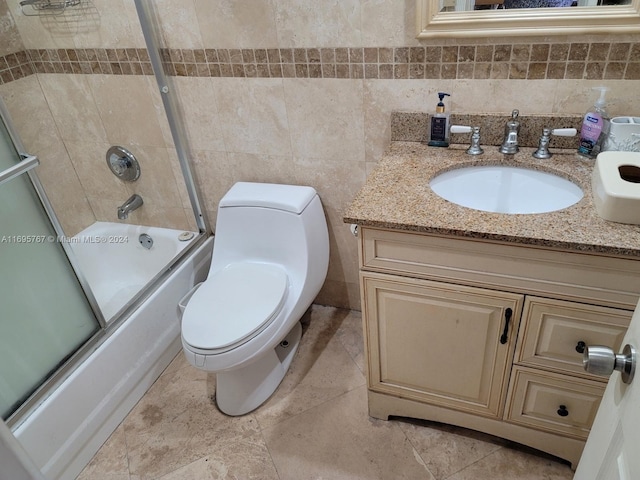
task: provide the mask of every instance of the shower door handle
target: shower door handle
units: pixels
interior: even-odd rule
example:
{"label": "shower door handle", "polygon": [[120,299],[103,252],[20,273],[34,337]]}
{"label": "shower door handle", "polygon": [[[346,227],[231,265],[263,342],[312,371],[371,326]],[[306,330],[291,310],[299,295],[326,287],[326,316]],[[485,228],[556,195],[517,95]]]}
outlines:
{"label": "shower door handle", "polygon": [[28,155],[23,156],[23,160],[11,167],[5,170],[0,172],[0,186],[18,176],[23,174],[39,165],[40,161],[36,156]]}

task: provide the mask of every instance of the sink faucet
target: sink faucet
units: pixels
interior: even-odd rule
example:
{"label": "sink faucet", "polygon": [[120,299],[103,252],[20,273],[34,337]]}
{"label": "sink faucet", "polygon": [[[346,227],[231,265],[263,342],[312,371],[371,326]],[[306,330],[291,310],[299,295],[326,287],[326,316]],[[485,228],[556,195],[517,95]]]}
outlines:
{"label": "sink faucet", "polygon": [[502,145],[499,150],[502,154],[514,154],[519,151],[518,142],[518,135],[520,127],[520,123],[517,119],[519,112],[516,108],[511,114],[512,118],[508,120],[505,126],[505,137]]}
{"label": "sink faucet", "polygon": [[138,194],[134,194],[128,199],[126,201],[122,206],[118,207],[117,213],[118,215],[118,219],[123,220],[127,219],[130,212],[142,206],[143,204],[143,199]]}

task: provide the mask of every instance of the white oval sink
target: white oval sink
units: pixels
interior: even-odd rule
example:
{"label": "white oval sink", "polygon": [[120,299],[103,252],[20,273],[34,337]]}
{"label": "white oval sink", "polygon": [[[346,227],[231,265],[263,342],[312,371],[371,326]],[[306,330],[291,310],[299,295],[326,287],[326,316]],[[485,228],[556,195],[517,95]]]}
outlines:
{"label": "white oval sink", "polygon": [[584,197],[581,188],[570,181],[550,173],[518,167],[486,165],[460,168],[442,173],[431,180],[430,186],[437,195],[451,202],[465,207],[488,212],[514,214],[530,214],[550,212],[566,208],[580,201]]}

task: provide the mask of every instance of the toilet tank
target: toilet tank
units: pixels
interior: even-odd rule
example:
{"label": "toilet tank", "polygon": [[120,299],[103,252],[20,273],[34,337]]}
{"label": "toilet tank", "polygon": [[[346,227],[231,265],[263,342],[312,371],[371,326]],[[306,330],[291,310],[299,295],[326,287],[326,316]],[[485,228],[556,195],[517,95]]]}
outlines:
{"label": "toilet tank", "polygon": [[291,283],[298,284],[311,282],[313,290],[320,288],[326,276],[329,256],[329,241],[326,221],[320,200],[315,190],[311,187],[274,184],[238,182],[234,185],[220,201],[217,216],[214,248],[211,271],[239,261],[251,261],[281,264],[287,270]]}

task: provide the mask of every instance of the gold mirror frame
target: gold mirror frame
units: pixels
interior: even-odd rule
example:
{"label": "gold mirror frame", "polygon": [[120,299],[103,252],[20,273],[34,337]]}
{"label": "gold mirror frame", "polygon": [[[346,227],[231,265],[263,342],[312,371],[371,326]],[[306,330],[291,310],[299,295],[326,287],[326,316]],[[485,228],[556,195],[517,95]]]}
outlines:
{"label": "gold mirror frame", "polygon": [[635,0],[629,5],[586,7],[485,10],[462,12],[440,12],[439,0],[416,0],[418,39],[435,38],[484,37],[505,36],[568,35],[602,33],[616,34],[629,33],[640,33],[640,0]]}

